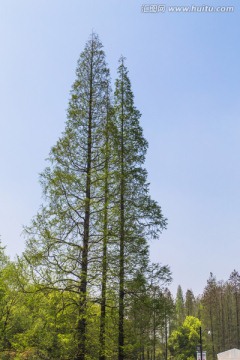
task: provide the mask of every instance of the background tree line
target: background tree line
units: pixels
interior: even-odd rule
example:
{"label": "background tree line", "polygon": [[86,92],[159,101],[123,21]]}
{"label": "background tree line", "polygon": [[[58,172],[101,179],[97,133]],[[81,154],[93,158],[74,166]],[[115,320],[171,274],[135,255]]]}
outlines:
{"label": "background tree line", "polygon": [[175,318],[172,319],[172,330],[169,337],[169,350],[172,356],[177,359],[196,358],[196,346],[200,344],[200,325],[202,330],[203,350],[207,351],[207,357],[210,359],[216,359],[218,353],[234,348],[240,349],[239,313],[240,305],[240,275],[235,269],[230,275],[228,281],[217,281],[215,276],[211,273],[202,295],[195,297],[192,291],[188,289],[184,297],[181,286],[178,287],[175,303]]}
{"label": "background tree line", "polygon": [[[239,330],[238,315],[240,303],[240,297],[239,274],[234,269],[227,282],[219,281],[211,274],[202,295],[195,297],[190,289],[184,295],[179,285],[175,299],[165,284],[170,280],[169,268],[152,263],[144,274],[137,272],[134,277],[127,283],[124,320],[125,342],[125,358],[141,360],[196,359],[196,348],[200,340],[199,333],[200,325],[202,329],[203,350],[207,352],[207,359],[217,359],[217,353],[234,348],[239,348]],[[0,359],[73,359],[77,352],[77,346],[78,294],[40,285],[29,280],[26,276],[28,265],[23,261],[10,261],[2,247],[0,253]],[[87,317],[88,323],[87,328],[86,359],[98,359],[101,345],[101,300],[93,297],[88,300]],[[105,319],[105,353],[106,359],[118,359],[118,324],[119,318],[117,294],[112,287],[110,292]]]}

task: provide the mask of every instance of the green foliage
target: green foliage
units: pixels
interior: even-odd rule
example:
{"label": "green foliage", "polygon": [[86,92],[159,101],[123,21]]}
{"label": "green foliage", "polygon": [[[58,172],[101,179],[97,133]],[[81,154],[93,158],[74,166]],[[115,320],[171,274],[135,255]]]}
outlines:
{"label": "green foliage", "polygon": [[184,301],[183,292],[181,286],[179,285],[177,289],[176,302],[175,300],[176,314],[176,318],[177,326],[181,326],[185,318],[185,312]]}
{"label": "green foliage", "polygon": [[201,324],[199,319],[192,316],[187,316],[184,321],[182,326],[172,332],[168,340],[168,347],[171,355],[177,360],[191,359],[195,359],[196,355],[196,347],[199,343],[199,331]]}
{"label": "green foliage", "polygon": [[17,263],[10,262],[0,246],[0,357],[12,359],[107,360],[138,359],[146,351],[160,352],[160,334],[166,333],[171,309],[170,302],[162,288],[172,280],[169,267],[149,263],[148,239],[157,239],[167,224],[161,208],[151,197],[144,162],[148,145],[140,125],[140,113],[134,105],[134,98],[124,58],[121,56],[113,99],[111,99],[110,77],[102,45],[97,35],[93,33],[79,58],[76,71],[76,79],[72,87],[65,130],[50,151],[47,168],[41,173],[40,180],[43,189],[44,201],[36,215],[25,229],[26,249]]}
{"label": "green foliage", "polygon": [[195,298],[193,292],[191,290],[187,290],[185,298],[185,310],[186,316],[196,316],[197,310],[197,308]]}

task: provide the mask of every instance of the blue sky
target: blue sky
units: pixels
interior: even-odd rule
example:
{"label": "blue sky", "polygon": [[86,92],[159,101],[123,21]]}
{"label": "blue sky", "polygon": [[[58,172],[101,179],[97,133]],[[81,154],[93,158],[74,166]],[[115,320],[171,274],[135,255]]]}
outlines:
{"label": "blue sky", "polygon": [[[174,280],[171,287],[174,292],[180,283],[184,292],[189,288],[197,294],[202,292],[211,271],[219,280],[228,278],[233,269],[240,270],[240,123],[239,119],[240,107],[240,3],[235,0],[194,0],[166,0],[153,3],[149,1],[103,0],[7,0],[0,3],[0,31],[1,55],[0,78],[0,131],[1,135],[0,150],[0,231],[2,243],[7,246],[7,253],[13,257],[24,249],[24,240],[21,236],[22,226],[28,224],[42,202],[41,188],[38,182],[38,174],[44,169],[49,151],[63,131],[70,89],[75,77],[77,59],[92,31],[97,32],[103,44],[114,81],[120,55],[126,57],[136,105],[142,114],[141,124],[149,144],[146,166],[148,170],[152,197],[160,203],[169,224],[159,240],[151,243],[151,259],[171,266]],[[175,13],[167,11],[163,13],[144,13],[140,10],[143,4],[163,4],[167,6],[234,6],[234,13]]]}

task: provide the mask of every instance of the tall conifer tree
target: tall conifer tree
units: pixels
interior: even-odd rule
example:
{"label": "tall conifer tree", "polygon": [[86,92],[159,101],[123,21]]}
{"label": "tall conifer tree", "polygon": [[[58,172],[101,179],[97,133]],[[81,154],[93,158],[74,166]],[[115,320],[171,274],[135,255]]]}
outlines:
{"label": "tall conifer tree", "polygon": [[86,355],[87,313],[88,300],[87,295],[91,265],[91,261],[95,261],[93,255],[99,245],[100,229],[97,225],[99,217],[99,212],[103,211],[100,188],[103,181],[102,171],[103,167],[103,158],[102,153],[104,134],[109,103],[109,72],[105,60],[105,55],[97,35],[93,33],[79,59],[76,72],[76,79],[73,85],[68,110],[68,117],[65,130],[58,142],[51,150],[49,161],[50,165],[41,176],[41,180],[46,199],[46,203],[33,221],[31,226],[27,229],[28,237],[27,250],[25,254],[33,267],[35,275],[41,278],[41,282],[64,290],[71,291],[75,294],[75,302],[78,307],[78,317],[76,323],[77,340],[75,360],[84,360]]}
{"label": "tall conifer tree", "polygon": [[240,346],[240,306],[239,302],[240,288],[240,277],[239,273],[235,270],[230,274],[229,282],[231,285],[233,289],[235,302],[236,316],[236,320],[237,338],[236,345],[238,349]]}
{"label": "tall conifer tree", "polygon": [[119,226],[119,317],[118,329],[119,331],[118,346],[118,360],[122,360],[126,358],[124,347],[125,342],[124,333],[124,324],[126,289],[126,281],[139,269],[147,266],[148,260],[148,251],[147,238],[150,237],[156,238],[161,231],[166,225],[166,221],[163,216],[160,208],[156,202],[152,200],[149,194],[149,185],[147,181],[147,173],[143,166],[148,145],[143,135],[142,129],[139,123],[140,113],[134,105],[134,97],[132,91],[127,69],[125,65],[125,60],[122,56],[119,61],[118,76],[116,83],[114,97],[115,121],[118,134],[117,148],[118,154],[117,179],[119,186],[118,200],[119,212],[118,222]]}
{"label": "tall conifer tree", "polygon": [[100,313],[100,321],[99,344],[100,351],[99,352],[99,360],[106,360],[106,328],[107,306],[107,294],[109,282],[108,276],[110,264],[109,253],[110,252],[109,247],[111,247],[110,226],[112,230],[113,226],[111,211],[111,208],[114,207],[112,188],[112,184],[114,169],[114,150],[113,148],[114,136],[113,111],[111,101],[111,90],[109,86],[108,93],[108,99],[107,110],[104,129],[104,143],[102,148],[103,168],[102,177],[103,175],[103,182],[101,188],[103,196],[103,210],[99,222],[102,229],[102,248],[101,271]]}

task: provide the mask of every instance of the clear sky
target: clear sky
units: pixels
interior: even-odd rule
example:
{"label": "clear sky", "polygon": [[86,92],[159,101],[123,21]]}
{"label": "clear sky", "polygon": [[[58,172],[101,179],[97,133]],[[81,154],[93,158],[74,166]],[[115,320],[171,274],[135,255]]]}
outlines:
{"label": "clear sky", "polygon": [[[64,128],[70,89],[75,77],[77,59],[92,31],[97,32],[103,44],[114,81],[120,55],[126,56],[136,106],[142,113],[141,123],[149,145],[146,166],[148,170],[152,197],[159,202],[168,221],[168,227],[159,240],[151,243],[151,257],[153,261],[170,265],[174,280],[171,288],[173,292],[180,283],[183,290],[192,289],[196,295],[201,294],[211,271],[220,280],[227,280],[233,268],[240,271],[240,52],[240,0],[161,0],[154,2],[147,0],[0,0],[0,7],[0,102],[0,165],[1,169],[0,186],[0,231],[2,243],[7,246],[7,253],[13,257],[24,249],[24,240],[21,236],[22,226],[28,224],[37,211],[42,201],[42,193],[38,180],[39,174],[47,164],[45,160]],[[198,12],[171,12],[169,6],[193,6],[193,10],[204,5],[216,8],[220,6],[234,6],[234,12],[211,12],[198,8]],[[151,4],[165,4],[166,12],[149,13]],[[142,12],[142,5],[149,5],[143,9],[147,12]]]}

